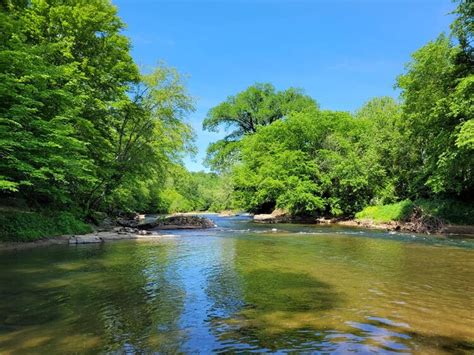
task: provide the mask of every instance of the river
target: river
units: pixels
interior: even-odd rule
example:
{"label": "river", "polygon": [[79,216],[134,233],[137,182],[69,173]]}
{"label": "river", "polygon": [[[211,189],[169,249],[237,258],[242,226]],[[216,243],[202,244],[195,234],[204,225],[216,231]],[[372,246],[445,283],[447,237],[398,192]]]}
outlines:
{"label": "river", "polygon": [[0,251],[0,354],[42,353],[46,354],[83,353],[192,353],[261,351],[272,352],[299,352],[458,353],[474,353],[474,240],[415,235],[326,226],[294,225],[256,225],[247,217],[213,217],[218,228],[202,231],[170,231],[175,235],[151,241],[120,241],[98,245],[50,246],[18,251]]}

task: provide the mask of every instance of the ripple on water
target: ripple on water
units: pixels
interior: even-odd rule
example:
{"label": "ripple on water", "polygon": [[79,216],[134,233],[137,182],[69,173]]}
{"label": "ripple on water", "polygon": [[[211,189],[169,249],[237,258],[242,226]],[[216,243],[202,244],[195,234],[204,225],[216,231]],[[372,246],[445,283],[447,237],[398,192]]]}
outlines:
{"label": "ripple on water", "polygon": [[116,353],[267,352],[402,353],[415,351],[421,353],[472,352],[474,333],[472,282],[474,278],[473,243],[460,240],[453,241],[377,231],[318,226],[292,225],[259,226],[241,218],[235,222],[231,219],[220,218],[215,221],[223,227],[205,231],[172,231],[178,237],[141,243],[126,241],[95,246],[55,247],[1,254],[0,263],[0,353],[42,353],[107,352]]}

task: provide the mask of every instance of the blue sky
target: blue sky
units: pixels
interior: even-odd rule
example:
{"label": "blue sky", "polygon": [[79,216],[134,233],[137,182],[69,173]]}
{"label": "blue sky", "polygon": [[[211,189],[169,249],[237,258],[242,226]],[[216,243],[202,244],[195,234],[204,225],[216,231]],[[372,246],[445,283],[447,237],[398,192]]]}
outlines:
{"label": "blue sky", "polygon": [[133,45],[132,54],[138,64],[144,67],[152,66],[162,60],[186,75],[190,94],[195,98],[197,110],[188,119],[196,131],[199,154],[193,159],[188,157],[184,160],[189,170],[203,170],[202,160],[208,143],[218,139],[224,134],[203,132],[201,128],[202,121],[209,109],[255,82],[270,82],[280,89],[300,87],[317,100],[323,109],[354,111],[372,97],[387,95],[398,97],[393,87],[397,76],[403,72],[404,65],[410,58],[410,54],[443,31],[448,31],[452,17],[448,14],[455,7],[450,0],[240,0],[203,1],[113,0],[127,26],[125,33],[130,37]]}

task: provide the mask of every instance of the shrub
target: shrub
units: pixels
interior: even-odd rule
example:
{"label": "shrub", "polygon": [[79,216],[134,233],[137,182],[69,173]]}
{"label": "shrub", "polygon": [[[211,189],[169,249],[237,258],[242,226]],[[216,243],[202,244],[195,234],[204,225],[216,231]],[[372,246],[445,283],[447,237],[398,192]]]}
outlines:
{"label": "shrub", "polygon": [[91,226],[85,223],[73,214],[68,212],[38,212],[16,211],[2,211],[0,214],[0,241],[20,241],[24,242],[37,240],[42,238],[51,237],[67,234],[84,234],[92,231]]}

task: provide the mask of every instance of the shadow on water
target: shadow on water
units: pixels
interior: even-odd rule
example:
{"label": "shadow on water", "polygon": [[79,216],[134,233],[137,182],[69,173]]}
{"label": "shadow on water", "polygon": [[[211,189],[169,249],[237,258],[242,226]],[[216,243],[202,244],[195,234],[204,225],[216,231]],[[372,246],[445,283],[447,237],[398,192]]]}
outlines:
{"label": "shadow on water", "polygon": [[264,312],[271,314],[282,312],[306,312],[310,311],[314,312],[327,310],[332,308],[341,302],[339,295],[333,291],[330,285],[306,274],[265,269],[258,269],[245,274],[244,292],[247,303],[246,308],[260,312]]}
{"label": "shadow on water", "polygon": [[212,327],[219,338],[222,342],[232,344],[231,350],[234,346],[243,349],[265,349],[269,350],[306,348],[304,344],[314,344],[323,340],[324,333],[313,328],[311,321],[307,322],[308,316],[312,319],[342,303],[341,297],[333,290],[331,286],[308,275],[284,271],[264,269],[259,269],[246,272],[240,272],[240,284],[239,289],[242,299],[239,305],[239,310],[230,315],[222,311],[223,318],[215,317],[212,321]]}
{"label": "shadow on water", "polygon": [[18,353],[31,351],[57,353],[66,352],[92,352],[103,351],[138,352],[158,350],[168,352],[177,352],[183,338],[178,322],[182,308],[184,296],[177,276],[169,266],[168,255],[172,250],[165,246],[151,249],[138,248],[118,244],[111,248],[104,246],[89,246],[82,248],[61,248],[49,250],[47,259],[39,250],[24,254],[22,259],[4,258],[0,264],[10,263],[9,272],[0,274],[0,353],[7,352]]}

